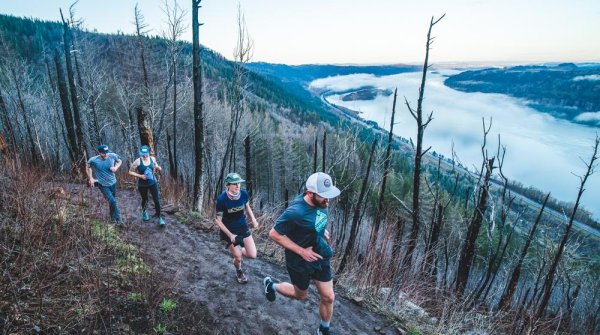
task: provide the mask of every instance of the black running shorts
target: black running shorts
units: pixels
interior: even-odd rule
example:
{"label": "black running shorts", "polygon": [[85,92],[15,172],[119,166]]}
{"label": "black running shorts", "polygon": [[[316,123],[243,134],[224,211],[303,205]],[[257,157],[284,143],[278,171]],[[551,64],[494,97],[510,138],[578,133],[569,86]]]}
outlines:
{"label": "black running shorts", "polygon": [[[220,234],[220,239],[225,242],[226,242],[226,247],[228,247],[231,242],[230,238],[226,235],[223,231],[219,230]],[[251,232],[248,228],[244,231],[237,232],[231,231],[231,233],[233,233],[235,235],[239,235],[245,238],[249,236],[251,236]]]}
{"label": "black running shorts", "polygon": [[329,261],[322,261],[322,265],[320,269],[316,268],[308,267],[303,271],[297,271],[288,266],[287,267],[288,272],[290,276],[291,283],[297,287],[302,290],[307,290],[312,279],[322,282],[327,282],[332,280],[333,276],[331,267]]}

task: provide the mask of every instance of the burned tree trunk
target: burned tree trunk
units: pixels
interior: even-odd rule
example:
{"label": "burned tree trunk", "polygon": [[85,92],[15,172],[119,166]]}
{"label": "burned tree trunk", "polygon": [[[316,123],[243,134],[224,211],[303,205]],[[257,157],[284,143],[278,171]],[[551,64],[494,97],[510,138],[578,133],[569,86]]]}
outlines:
{"label": "burned tree trunk", "polygon": [[348,242],[345,249],[339,266],[336,272],[338,274],[342,273],[345,268],[347,263],[347,259],[351,254],[354,248],[355,241],[357,236],[361,213],[361,208],[368,186],[368,180],[370,172],[373,157],[375,152],[377,141],[375,140],[372,145],[369,159],[365,174],[361,188],[360,193],[355,205],[350,234]]}
{"label": "burned tree trunk", "polygon": [[151,149],[154,148],[153,137],[152,129],[149,127],[145,112],[141,106],[135,107],[137,119],[138,131],[139,129],[140,143],[143,145],[148,145]]}
{"label": "burned tree trunk", "polygon": [[374,246],[378,235],[380,224],[382,219],[387,179],[389,173],[391,150],[393,139],[393,131],[396,107],[397,95],[397,89],[395,89],[394,94],[391,119],[390,124],[390,129],[388,135],[388,140],[385,154],[384,159],[384,163],[383,174],[379,192],[379,198],[378,203],[373,221],[373,225],[370,240],[370,244]]}
{"label": "burned tree trunk", "polygon": [[78,149],[77,138],[75,134],[75,126],[71,109],[65,77],[57,49],[55,50],[54,59],[56,68],[58,89],[60,99],[63,112],[63,116],[67,133],[67,140],[66,144],[69,152],[69,156],[74,166],[77,165],[78,158],[77,147]]}
{"label": "burned tree trunk", "polygon": [[192,18],[193,40],[192,46],[193,56],[193,93],[194,137],[194,155],[195,159],[194,170],[193,199],[193,209],[197,211],[201,210],[203,202],[201,188],[203,170],[204,122],[202,96],[202,73],[200,53],[199,30],[200,25],[198,17],[198,13],[201,0],[192,0]]}
{"label": "burned tree trunk", "polygon": [[253,190],[253,186],[254,182],[253,182],[251,158],[251,142],[250,135],[247,135],[244,140],[245,164],[245,168],[246,186],[249,197],[252,197]]}
{"label": "burned tree trunk", "polygon": [[313,151],[313,173],[315,173],[317,172],[317,168],[318,146],[318,136],[315,134],[314,146]]}
{"label": "burned tree trunk", "polygon": [[464,244],[461,251],[459,258],[456,283],[456,290],[457,294],[462,295],[466,287],[469,277],[471,268],[475,255],[475,243],[479,233],[487,207],[487,203],[489,192],[490,180],[494,166],[493,166],[495,158],[490,158],[485,163],[485,176],[482,184],[478,203],[476,207],[472,218],[469,224]]}
{"label": "burned tree trunk", "polygon": [[3,95],[0,89],[0,115],[3,126],[8,139],[6,145],[6,151],[15,154],[16,152],[16,143],[17,143],[14,130],[12,124],[8,115],[8,110],[5,103]]}
{"label": "burned tree trunk", "polygon": [[246,69],[243,64],[247,63],[252,58],[253,43],[248,33],[245,20],[242,14],[241,7],[238,7],[238,31],[237,42],[234,54],[234,81],[233,86],[232,109],[230,124],[230,129],[225,152],[221,165],[217,182],[215,189],[215,198],[219,194],[227,166],[232,170],[236,170],[236,146],[238,130],[243,116],[246,109],[245,103]]}
{"label": "burned tree trunk", "polygon": [[326,130],[323,135],[322,148],[322,167],[321,171],[323,172],[327,172],[325,171],[326,167],[326,151],[327,135]]}
{"label": "burned tree trunk", "polygon": [[519,280],[521,271],[522,265],[527,254],[529,248],[533,240],[537,227],[539,224],[547,202],[549,198],[550,194],[549,192],[544,199],[542,206],[536,219],[531,229],[530,230],[524,246],[522,250],[519,258],[515,267],[511,273],[509,283],[507,284],[498,304],[498,309],[503,310],[509,306],[514,294],[517,285]]}
{"label": "burned tree trunk", "polygon": [[[68,23],[64,18],[61,10],[61,17],[63,24],[63,43],[65,56],[66,68],[73,114],[75,125],[75,130],[77,138],[77,144],[76,153],[79,158],[87,157],[87,146],[85,142],[83,130],[83,124],[79,107],[78,95],[74,77],[74,72],[71,57],[71,32]],[[85,165],[81,164],[78,164],[80,169],[83,171]]]}
{"label": "burned tree trunk", "polygon": [[536,318],[542,317],[550,299],[554,285],[554,279],[558,266],[571,232],[575,220],[575,216],[579,207],[581,198],[583,194],[587,180],[594,172],[595,165],[598,158],[598,148],[600,141],[600,137],[596,136],[592,157],[586,167],[587,167],[585,175],[580,177],[580,184],[578,193],[573,210],[572,211],[560,244],[552,262],[550,266],[544,282],[541,300],[536,313]]}
{"label": "burned tree trunk", "polygon": [[169,132],[167,130],[167,147],[169,162],[169,170],[171,178],[175,180],[177,179],[177,173],[176,169],[174,165],[173,153],[171,149],[171,137]]}
{"label": "burned tree trunk", "polygon": [[404,264],[407,264],[409,270],[412,266],[412,256],[415,249],[420,226],[420,191],[421,165],[422,159],[429,149],[423,150],[423,136],[426,128],[432,119],[432,111],[425,121],[423,117],[423,109],[422,105],[423,101],[427,73],[429,66],[429,51],[433,42],[431,35],[432,28],[436,24],[445,16],[445,14],[436,20],[432,17],[429,27],[427,37],[425,59],[422,72],[422,80],[420,85],[416,111],[412,109],[405,97],[405,101],[409,111],[417,123],[417,140],[415,152],[414,166],[413,185],[412,210],[411,211],[412,221],[411,234],[407,246],[407,251],[405,255]]}
{"label": "burned tree trunk", "polygon": [[[143,80],[146,99],[150,100],[151,98],[149,83],[149,78],[146,64],[145,55],[144,34],[143,30],[146,26],[143,22],[143,17],[136,4],[135,9],[135,18],[136,34],[139,48],[141,65],[143,74]],[[140,137],[140,141],[142,145],[148,145],[153,153],[156,149],[154,146],[154,141],[152,129],[148,123],[146,110],[143,106],[141,101],[138,101],[135,107],[138,128]]]}
{"label": "burned tree trunk", "polygon": [[21,82],[17,77],[15,69],[11,67],[11,72],[14,81],[17,94],[18,105],[22,115],[24,122],[26,130],[26,135],[29,147],[30,154],[32,161],[35,166],[39,165],[39,160],[33,135],[32,128],[22,95],[22,91],[20,83]]}

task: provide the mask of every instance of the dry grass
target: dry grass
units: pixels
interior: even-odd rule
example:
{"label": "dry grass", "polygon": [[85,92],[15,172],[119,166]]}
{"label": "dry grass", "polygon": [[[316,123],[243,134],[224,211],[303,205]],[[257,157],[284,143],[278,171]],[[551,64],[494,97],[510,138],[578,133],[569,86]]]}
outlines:
{"label": "dry grass", "polygon": [[[186,329],[176,324],[187,324],[198,329],[191,320],[204,320],[194,313],[200,309],[169,315],[160,312],[159,304],[166,297],[175,299],[172,289],[173,283],[159,277],[138,252],[137,248],[123,239],[115,228],[89,216],[87,206],[83,196],[84,189],[74,194],[69,194],[62,188],[48,181],[48,176],[37,170],[23,167],[12,168],[5,164],[0,169],[0,268],[2,275],[0,285],[0,334],[28,334],[35,333],[52,334],[111,333],[115,334],[136,333],[153,333],[152,327],[158,323],[169,324],[172,328]],[[190,302],[180,301],[181,305],[192,306]]]}

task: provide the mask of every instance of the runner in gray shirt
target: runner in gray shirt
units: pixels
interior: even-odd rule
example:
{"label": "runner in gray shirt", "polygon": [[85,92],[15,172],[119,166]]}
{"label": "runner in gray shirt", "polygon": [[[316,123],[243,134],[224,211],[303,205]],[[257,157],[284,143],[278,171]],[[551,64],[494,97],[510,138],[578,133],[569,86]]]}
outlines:
{"label": "runner in gray shirt", "polygon": [[[115,173],[122,164],[120,157],[117,154],[110,152],[108,146],[104,145],[100,145],[97,147],[98,155],[89,159],[86,166],[86,171],[90,188],[96,186],[98,187],[109,204],[110,210],[111,221],[117,224],[122,224],[122,222],[116,199],[116,178]],[[95,174],[96,179],[93,178],[93,171]]]}

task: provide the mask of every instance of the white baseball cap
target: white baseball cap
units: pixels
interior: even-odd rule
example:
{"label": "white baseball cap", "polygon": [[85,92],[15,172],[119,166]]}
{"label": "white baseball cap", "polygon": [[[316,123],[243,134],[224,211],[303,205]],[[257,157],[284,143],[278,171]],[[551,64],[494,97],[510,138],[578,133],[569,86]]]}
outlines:
{"label": "white baseball cap", "polygon": [[338,188],[333,185],[332,178],[327,174],[322,172],[318,172],[313,174],[307,179],[306,184],[306,189],[311,192],[316,194],[324,198],[330,199],[338,196],[341,192]]}

